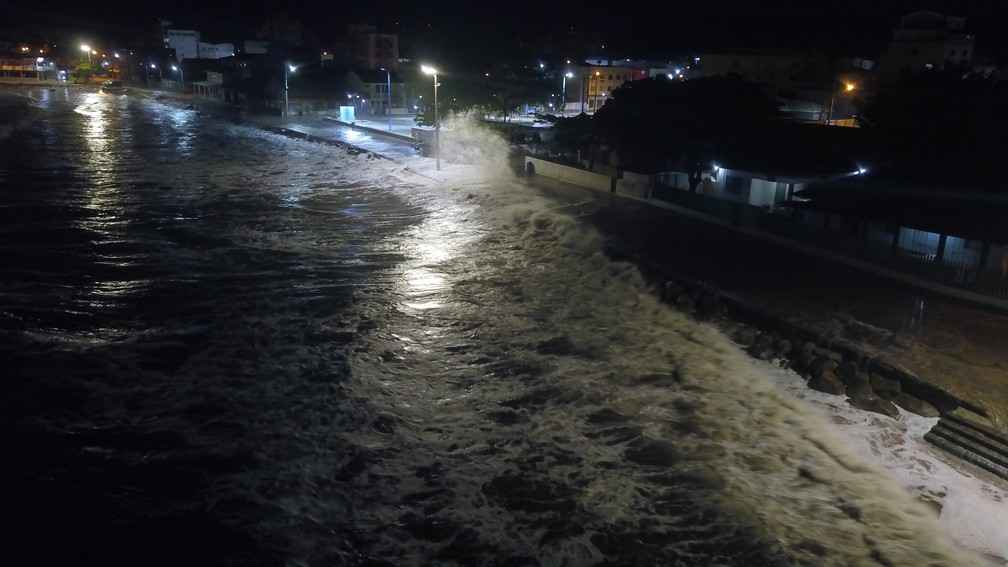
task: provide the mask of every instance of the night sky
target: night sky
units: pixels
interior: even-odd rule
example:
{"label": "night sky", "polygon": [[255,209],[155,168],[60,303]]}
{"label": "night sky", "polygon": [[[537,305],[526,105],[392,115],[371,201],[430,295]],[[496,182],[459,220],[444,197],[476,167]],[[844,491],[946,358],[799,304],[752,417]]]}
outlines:
{"label": "night sky", "polygon": [[135,29],[154,26],[161,19],[172,20],[178,27],[199,29],[208,41],[236,41],[240,36],[251,37],[259,24],[283,7],[291,16],[301,18],[322,42],[341,36],[349,23],[373,23],[382,31],[411,35],[422,33],[467,50],[492,41],[549,36],[560,39],[571,33],[606,44],[618,56],[641,56],[695,52],[725,47],[777,47],[820,48],[855,55],[874,56],[883,49],[898,16],[924,8],[967,17],[968,30],[976,34],[979,54],[1008,56],[1008,3],[1003,0],[846,0],[842,2],[810,2],[806,0],[768,0],[760,3],[743,0],[666,1],[655,7],[643,2],[539,2],[516,0],[488,3],[475,1],[399,0],[342,2],[311,0],[293,3],[259,0],[227,3],[178,0],[153,3],[121,0],[79,0],[71,4],[66,0],[16,0],[0,11],[6,21],[31,21],[47,28],[127,38]]}

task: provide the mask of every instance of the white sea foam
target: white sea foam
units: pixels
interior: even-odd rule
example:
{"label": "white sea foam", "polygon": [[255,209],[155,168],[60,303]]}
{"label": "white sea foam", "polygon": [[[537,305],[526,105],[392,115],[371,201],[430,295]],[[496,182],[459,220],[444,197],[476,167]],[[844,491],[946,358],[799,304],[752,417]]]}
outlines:
{"label": "white sea foam", "polygon": [[[503,258],[488,257],[484,243],[480,255],[488,270],[466,274],[535,292],[537,305],[550,306],[544,321],[528,321],[514,312],[501,319],[506,326],[531,334],[544,323],[553,332],[565,332],[573,344],[607,353],[607,370],[564,368],[550,379],[569,381],[571,372],[587,376],[588,383],[576,387],[596,390],[621,412],[638,415],[655,441],[669,435],[670,410],[683,398],[674,383],[658,389],[626,382],[628,377],[676,369],[689,385],[704,389],[697,415],[706,424],[722,423],[723,428],[698,440],[675,440],[702,454],[706,446],[720,475],[729,480],[720,505],[763,521],[769,533],[800,562],[815,563],[818,550],[811,542],[827,532],[832,541],[822,542],[830,562],[848,552],[852,561],[881,557],[898,565],[913,560],[933,564],[1004,564],[1008,559],[1008,507],[1004,506],[1004,490],[994,479],[944,455],[921,440],[933,421],[907,414],[896,420],[854,409],[839,398],[808,390],[794,373],[749,358],[720,334],[659,306],[635,270],[611,262],[601,254],[599,235],[556,213],[558,202],[542,198],[525,186],[496,177],[476,175],[494,169],[448,164],[433,172],[431,160],[418,160],[408,166],[420,179],[403,176],[402,181],[425,186],[429,207],[439,210],[478,203],[488,228],[476,232],[510,234],[504,248],[521,246],[520,268]],[[593,504],[613,516],[621,515],[638,497],[607,484],[604,500]],[[417,232],[416,239],[460,250],[467,245],[439,226]],[[550,420],[543,429],[578,437],[562,420]],[[438,289],[448,296],[452,274],[440,274]],[[500,274],[500,270],[520,272],[522,281]]]}

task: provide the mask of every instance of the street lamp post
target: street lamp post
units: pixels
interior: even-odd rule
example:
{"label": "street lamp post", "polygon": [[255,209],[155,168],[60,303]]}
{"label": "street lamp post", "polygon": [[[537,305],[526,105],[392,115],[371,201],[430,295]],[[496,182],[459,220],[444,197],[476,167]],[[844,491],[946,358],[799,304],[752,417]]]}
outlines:
{"label": "street lamp post", "polygon": [[380,68],[387,71],[387,102],[388,124],[388,129],[390,133],[392,131],[391,112],[391,85],[390,70],[385,68]]}
{"label": "street lamp post", "polygon": [[591,79],[589,79],[589,105],[591,108],[593,115],[598,109],[598,99],[600,87],[600,71],[596,71],[594,75],[595,83],[595,90],[593,96],[591,89]]}
{"label": "street lamp post", "polygon": [[589,79],[582,75],[581,78],[581,83],[579,95],[580,95],[580,113],[583,114],[585,113],[585,104],[586,88],[586,84]]}
{"label": "street lamp post", "polygon": [[285,112],[284,116],[286,117],[289,116],[289,78],[290,74],[296,70],[296,66],[289,64],[285,66]]}
{"label": "street lamp post", "polygon": [[561,112],[561,116],[565,116],[566,102],[566,84],[567,78],[573,77],[573,73],[569,72],[566,72],[563,77],[562,88]]}
{"label": "street lamp post", "polygon": [[158,70],[159,76],[159,82],[163,87],[163,75],[161,69],[156,65],[152,63],[150,66]]}
{"label": "street lamp post", "polygon": [[150,81],[149,70],[150,70],[148,66],[144,63],[141,62],[140,65],[144,70],[144,73],[147,87],[149,87]]}
{"label": "street lamp post", "polygon": [[179,71],[181,80],[182,91],[184,94],[185,90],[184,73],[182,70],[181,65],[180,63],[179,66],[172,65],[172,70],[176,70]]}
{"label": "street lamp post", "polygon": [[[828,125],[832,125],[832,118],[833,114],[836,95],[836,90],[834,89],[831,94],[831,98],[830,103],[826,124]],[[850,92],[855,89],[855,85],[851,83],[844,83],[844,92]]]}
{"label": "street lamp post", "polygon": [[439,132],[440,128],[438,102],[438,90],[439,84],[437,78],[438,73],[436,69],[428,66],[422,66],[422,71],[427,74],[433,75],[434,95],[435,117],[435,144],[436,166],[436,170],[440,172],[440,149]]}
{"label": "street lamp post", "polygon": [[91,48],[87,45],[82,44],[80,47],[80,51],[84,51],[87,53],[89,65],[91,62]]}

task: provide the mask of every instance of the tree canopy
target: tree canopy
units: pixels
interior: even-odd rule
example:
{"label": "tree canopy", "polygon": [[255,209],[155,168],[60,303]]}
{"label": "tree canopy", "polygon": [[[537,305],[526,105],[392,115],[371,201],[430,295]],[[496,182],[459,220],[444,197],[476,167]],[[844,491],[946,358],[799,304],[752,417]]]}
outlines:
{"label": "tree canopy", "polygon": [[780,117],[777,106],[757,86],[734,76],[705,78],[683,81],[659,77],[630,82],[613,91],[611,97],[590,120],[580,117],[557,120],[559,133],[567,143],[578,146],[595,143],[607,144],[618,153],[622,166],[639,171],[665,171],[672,169],[687,171],[698,181],[702,170],[709,167],[713,152],[734,146],[751,136],[753,131]]}
{"label": "tree canopy", "polygon": [[[475,108],[485,115],[493,115],[506,119],[511,112],[521,108],[525,104],[535,105],[542,104],[547,100],[550,86],[547,76],[528,63],[496,64],[490,70],[481,72],[459,71],[439,75],[438,107],[443,117],[450,112],[469,111]],[[415,86],[418,92],[431,93],[423,95],[433,101],[433,84],[430,76],[423,75],[422,80],[414,80],[410,84]],[[422,125],[433,125],[433,105],[429,103],[415,121]]]}
{"label": "tree canopy", "polygon": [[871,137],[879,153],[886,156],[891,164],[884,173],[904,181],[994,191],[1005,191],[1003,167],[1000,161],[1008,152],[1008,85],[985,76],[964,75],[961,69],[936,69],[906,76],[894,87],[877,91],[868,98],[862,109],[862,124]]}

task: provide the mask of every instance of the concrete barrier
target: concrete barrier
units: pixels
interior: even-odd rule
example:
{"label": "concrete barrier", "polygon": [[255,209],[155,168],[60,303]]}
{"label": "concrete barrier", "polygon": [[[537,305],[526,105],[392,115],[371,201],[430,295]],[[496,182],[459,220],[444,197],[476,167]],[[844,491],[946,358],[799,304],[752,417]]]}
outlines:
{"label": "concrete barrier", "polygon": [[613,189],[613,179],[607,176],[572,167],[562,165],[532,157],[526,155],[525,162],[525,171],[529,174],[539,175],[568,183],[610,193]]}
{"label": "concrete barrier", "polygon": [[646,201],[650,198],[651,176],[628,172],[623,172],[622,177],[616,180],[616,187],[615,192],[619,195],[641,201]]}

